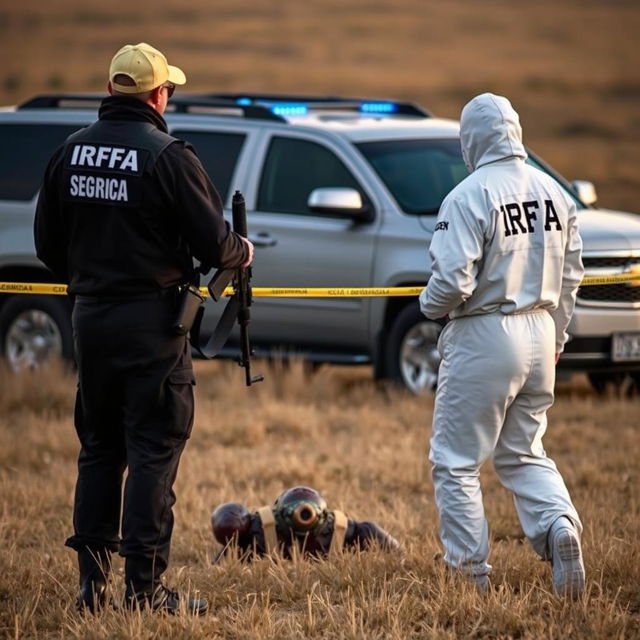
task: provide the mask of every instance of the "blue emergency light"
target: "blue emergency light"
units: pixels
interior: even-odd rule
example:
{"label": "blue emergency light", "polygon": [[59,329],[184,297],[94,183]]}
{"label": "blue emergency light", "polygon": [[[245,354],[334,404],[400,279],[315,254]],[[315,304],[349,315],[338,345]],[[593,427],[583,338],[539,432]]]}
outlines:
{"label": "blue emergency light", "polygon": [[388,114],[395,113],[398,107],[395,103],[389,102],[364,102],[359,105],[359,112],[366,114]]}
{"label": "blue emergency light", "polygon": [[308,105],[301,103],[278,103],[280,104],[275,104],[270,107],[271,111],[276,115],[283,116],[287,116],[304,115],[308,113]]}

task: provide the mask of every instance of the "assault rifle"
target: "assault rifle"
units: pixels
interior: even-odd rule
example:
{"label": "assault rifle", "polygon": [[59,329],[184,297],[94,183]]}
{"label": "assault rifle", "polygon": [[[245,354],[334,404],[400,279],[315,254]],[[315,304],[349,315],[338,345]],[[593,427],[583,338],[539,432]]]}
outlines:
{"label": "assault rifle", "polygon": [[[250,320],[250,307],[252,303],[252,292],[250,282],[252,275],[252,270],[250,266],[231,269],[219,269],[208,284],[208,289],[212,298],[217,301],[222,297],[225,289],[232,283],[234,292],[227,305],[206,348],[206,357],[213,357],[225,343],[231,331],[236,317],[240,327],[241,347],[241,355],[237,363],[245,369],[245,377],[246,387],[265,379],[262,375],[251,376],[251,357],[253,353],[250,346],[248,327]],[[240,236],[247,238],[247,226],[245,202],[241,192],[236,190],[232,199],[232,209],[233,229]]]}

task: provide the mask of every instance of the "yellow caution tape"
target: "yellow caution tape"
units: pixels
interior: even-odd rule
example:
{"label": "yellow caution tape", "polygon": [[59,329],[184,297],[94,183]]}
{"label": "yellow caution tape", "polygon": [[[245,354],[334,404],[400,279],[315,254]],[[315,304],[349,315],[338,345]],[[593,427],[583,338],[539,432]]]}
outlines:
{"label": "yellow caution tape", "polygon": [[[422,290],[424,286],[407,286],[401,287],[340,288],[340,287],[326,288],[252,287],[252,293],[254,297],[364,297],[418,296]],[[0,293],[26,294],[66,295],[67,285],[57,284],[14,282],[0,282]],[[587,277],[581,282],[581,286],[589,286],[624,283],[634,283],[630,286],[640,286],[640,272],[628,272],[616,275]],[[222,295],[229,296],[235,292],[232,287],[227,287]],[[206,287],[200,287],[200,291],[204,296],[208,296],[208,291]]]}
{"label": "yellow caution tape", "polygon": [[583,279],[580,286],[589,286],[622,283],[630,283],[632,287],[640,285],[640,272],[636,271],[632,271],[622,274],[607,276],[595,276],[587,277]]}
{"label": "yellow caution tape", "polygon": [[[252,287],[252,295],[255,297],[290,297],[294,298],[307,297],[377,297],[400,296],[418,296],[424,287],[422,286],[412,287],[363,288],[341,288],[337,287],[329,288],[280,288]],[[225,290],[224,295],[232,295],[234,290],[230,287]],[[208,296],[207,287],[202,287],[201,292]]]}
{"label": "yellow caution tape", "polygon": [[10,282],[0,282],[0,293],[29,294],[42,294],[65,295],[67,290],[67,286],[59,284],[27,283],[19,282],[20,283]]}

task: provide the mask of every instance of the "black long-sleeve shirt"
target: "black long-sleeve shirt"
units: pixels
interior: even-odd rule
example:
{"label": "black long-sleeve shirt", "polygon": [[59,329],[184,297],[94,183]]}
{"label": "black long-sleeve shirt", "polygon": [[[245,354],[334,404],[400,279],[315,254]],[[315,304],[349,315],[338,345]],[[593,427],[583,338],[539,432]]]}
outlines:
{"label": "black long-sleeve shirt", "polygon": [[[203,272],[212,267],[233,267],[241,265],[247,258],[247,248],[224,219],[222,202],[191,146],[183,141],[166,137],[164,146],[156,159],[142,149],[138,155],[141,166],[136,165],[137,175],[132,170],[132,163],[118,174],[118,165],[126,164],[127,145],[136,146],[136,139],[143,148],[148,136],[158,138],[158,132],[167,133],[167,126],[162,116],[147,104],[129,97],[114,96],[105,99],[100,108],[98,122],[73,136],[53,156],[47,168],[36,211],[34,231],[37,255],[61,281],[69,283],[69,293],[91,295],[136,295],[170,287],[191,278],[193,258],[200,260]],[[82,156],[82,145],[88,138],[97,154]],[[129,140],[130,123],[143,123],[152,127],[133,127],[138,133]],[[72,165],[82,164],[78,172]]]}

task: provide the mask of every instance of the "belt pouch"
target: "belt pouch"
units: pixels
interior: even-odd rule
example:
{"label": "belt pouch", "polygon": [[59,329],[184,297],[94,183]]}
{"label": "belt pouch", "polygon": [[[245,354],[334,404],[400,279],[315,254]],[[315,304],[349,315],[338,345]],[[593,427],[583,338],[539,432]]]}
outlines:
{"label": "belt pouch", "polygon": [[190,285],[181,288],[179,297],[178,312],[175,320],[171,327],[174,334],[179,335],[186,335],[190,331],[195,319],[197,313],[204,300],[197,287]]}

